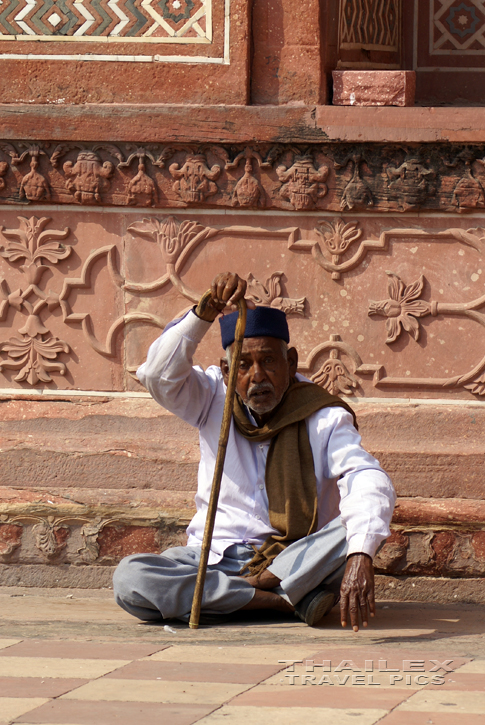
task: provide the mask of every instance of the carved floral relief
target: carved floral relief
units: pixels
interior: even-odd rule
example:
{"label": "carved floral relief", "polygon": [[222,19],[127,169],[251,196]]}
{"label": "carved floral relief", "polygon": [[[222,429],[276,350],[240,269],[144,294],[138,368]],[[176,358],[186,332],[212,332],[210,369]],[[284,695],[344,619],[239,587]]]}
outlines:
{"label": "carved floral relief", "polygon": [[[467,229],[460,227],[425,229],[401,226],[372,235],[365,220],[327,216],[310,221],[304,234],[298,227],[275,227],[270,230],[252,225],[211,225],[176,214],[165,216],[148,215],[139,219],[131,213],[126,222],[133,259],[149,250],[152,261],[142,282],[131,279],[122,245],[80,246],[73,232],[47,217],[19,217],[18,226],[0,227],[0,254],[4,261],[4,278],[0,280],[0,320],[5,332],[0,338],[0,373],[24,386],[50,386],[66,374],[72,386],[76,355],[69,332],[76,329],[94,354],[118,362],[129,326],[163,328],[167,321],[190,308],[198,300],[208,284],[208,259],[220,259],[229,243],[238,251],[248,284],[247,297],[257,304],[278,308],[288,313],[294,330],[304,330],[316,353],[309,364],[302,364],[301,370],[329,391],[349,395],[362,390],[361,381],[376,388],[426,386],[460,389],[481,397],[485,392],[485,356],[460,374],[425,378],[394,376],[384,363],[368,356],[370,342],[361,350],[357,341],[373,335],[378,346],[385,341],[390,349],[409,335],[425,349],[430,332],[442,326],[444,318],[485,326],[485,295],[466,293],[472,287],[464,287],[463,300],[457,299],[458,287],[450,299],[442,289],[437,300],[435,286],[418,272],[415,277],[395,271],[388,272],[387,296],[359,308],[359,280],[367,278],[369,264],[381,260],[383,251],[392,259],[402,244],[446,245],[469,255],[481,255],[485,250],[485,233],[479,228]],[[128,301],[121,310],[107,293],[102,323],[98,322],[95,307],[87,308],[83,300],[96,299],[95,284],[100,274],[118,297]],[[330,340],[315,347],[328,294],[339,312],[332,328],[329,323]],[[305,278],[298,268],[299,255],[307,252]],[[427,317],[428,336],[421,336],[421,319]],[[376,322],[365,332],[366,311]],[[233,165],[235,170],[252,155],[251,150]],[[408,254],[406,265],[411,265],[416,246]],[[265,247],[271,248],[271,261],[265,259]],[[205,265],[203,279],[198,276],[199,264]],[[167,300],[179,299],[168,312]],[[382,334],[379,320],[384,319],[387,331]],[[130,374],[136,370],[134,363],[126,366]],[[141,363],[143,350],[135,353]],[[268,161],[255,161],[259,168]],[[480,269],[472,277],[479,281]]]}
{"label": "carved floral relief", "polygon": [[369,302],[369,315],[381,315],[387,318],[386,327],[388,332],[387,345],[393,342],[401,335],[402,328],[411,334],[417,342],[420,333],[418,318],[431,314],[431,308],[429,304],[420,299],[424,284],[424,279],[423,275],[412,284],[407,285],[395,274],[388,272],[389,277],[388,288],[389,298],[378,302]]}

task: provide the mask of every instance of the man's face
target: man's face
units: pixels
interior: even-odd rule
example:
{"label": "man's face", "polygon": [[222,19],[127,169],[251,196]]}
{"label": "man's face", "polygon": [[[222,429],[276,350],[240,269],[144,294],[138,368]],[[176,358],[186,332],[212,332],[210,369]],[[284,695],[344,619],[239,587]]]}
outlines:
{"label": "man's face", "polygon": [[[296,351],[293,347],[288,352],[288,358],[285,359],[281,340],[269,337],[244,338],[241,359],[236,386],[236,390],[246,405],[259,416],[269,413],[278,405],[288,387],[290,378],[296,373],[297,360]],[[222,361],[221,366],[226,384],[229,370],[227,362]]]}

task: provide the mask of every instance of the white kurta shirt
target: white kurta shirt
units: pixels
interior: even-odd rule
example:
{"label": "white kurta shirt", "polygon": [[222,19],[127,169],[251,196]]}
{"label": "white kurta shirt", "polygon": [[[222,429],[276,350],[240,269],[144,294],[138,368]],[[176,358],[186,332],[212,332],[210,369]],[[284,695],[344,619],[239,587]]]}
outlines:
{"label": "white kurta shirt", "polygon": [[[352,417],[343,407],[322,408],[307,418],[306,423],[314,461],[318,501],[318,530],[340,514],[347,531],[349,553],[363,552],[373,557],[380,542],[390,534],[389,526],[396,497],[391,481],[379,465],[378,461],[361,447],[361,438],[354,426]],[[150,346],[147,361],[137,370],[137,377],[159,404],[199,430],[201,456],[198,474],[197,511],[188,528],[188,545],[201,545],[217,452],[226,390],[220,368],[211,365],[205,372],[200,366],[192,367],[194,351],[211,325],[191,312],[161,336]],[[270,441],[260,443],[248,440],[237,432],[232,421],[229,437],[212,542],[209,564],[217,564],[228,546],[237,543],[260,545],[271,535],[280,533],[270,525],[265,480],[265,467]],[[306,380],[303,376],[297,375],[298,380]]]}

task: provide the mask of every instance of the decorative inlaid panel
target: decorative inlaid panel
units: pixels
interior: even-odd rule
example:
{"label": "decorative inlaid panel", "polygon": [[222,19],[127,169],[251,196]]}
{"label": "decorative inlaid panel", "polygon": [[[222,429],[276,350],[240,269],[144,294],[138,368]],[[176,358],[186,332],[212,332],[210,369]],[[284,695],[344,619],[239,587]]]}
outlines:
{"label": "decorative inlaid panel", "polygon": [[430,30],[430,41],[431,55],[448,55],[452,54],[465,55],[476,55],[485,54],[485,3],[481,0],[431,0],[433,20]]}
{"label": "decorative inlaid panel", "polygon": [[120,40],[124,42],[191,43],[210,43],[212,39],[212,0],[124,0],[109,0],[105,3],[97,0],[4,0],[1,7],[0,20],[1,39],[65,41]]}
{"label": "decorative inlaid panel", "polygon": [[414,34],[415,58],[414,65],[417,70],[433,71],[436,67],[451,70],[474,70],[484,68],[485,42],[485,0],[426,0],[426,2],[419,0],[415,5],[415,29]]}
{"label": "decorative inlaid panel", "polygon": [[144,62],[160,61],[229,64],[229,37],[231,0],[4,0],[0,5],[0,58],[12,59],[69,60]]}
{"label": "decorative inlaid panel", "polygon": [[401,0],[340,0],[339,35],[339,67],[363,67],[399,67],[400,61],[401,35]]}
{"label": "decorative inlaid panel", "polygon": [[400,29],[400,0],[341,0],[340,23],[340,48],[351,49],[364,47],[368,50],[379,50],[398,51],[400,43],[399,33]]}

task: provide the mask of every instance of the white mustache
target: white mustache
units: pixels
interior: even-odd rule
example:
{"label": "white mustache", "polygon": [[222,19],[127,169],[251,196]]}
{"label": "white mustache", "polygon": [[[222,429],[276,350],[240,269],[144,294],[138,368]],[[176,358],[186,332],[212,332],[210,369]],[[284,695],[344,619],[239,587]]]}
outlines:
{"label": "white mustache", "polygon": [[266,382],[268,383],[253,384],[248,390],[248,397],[254,394],[265,392],[269,392],[273,393],[275,392],[273,384]]}

